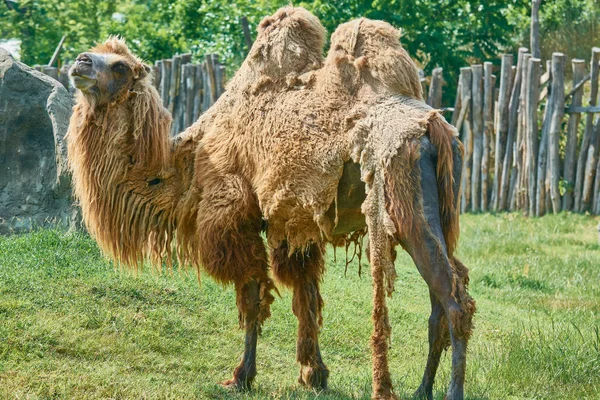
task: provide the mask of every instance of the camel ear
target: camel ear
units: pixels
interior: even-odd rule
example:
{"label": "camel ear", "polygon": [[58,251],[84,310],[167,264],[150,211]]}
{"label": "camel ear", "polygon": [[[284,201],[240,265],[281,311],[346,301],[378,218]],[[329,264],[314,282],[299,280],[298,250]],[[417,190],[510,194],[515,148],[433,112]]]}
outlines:
{"label": "camel ear", "polygon": [[152,67],[146,64],[142,64],[143,68],[141,70],[139,74],[138,79],[142,79],[149,75],[152,71]]}

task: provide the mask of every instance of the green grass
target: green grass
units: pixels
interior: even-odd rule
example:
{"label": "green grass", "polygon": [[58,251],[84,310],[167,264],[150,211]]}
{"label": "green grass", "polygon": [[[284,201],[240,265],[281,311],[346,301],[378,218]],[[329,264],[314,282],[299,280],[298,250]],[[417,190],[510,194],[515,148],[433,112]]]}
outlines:
{"label": "green grass", "polygon": [[[229,378],[243,347],[243,334],[238,328],[233,288],[223,288],[204,276],[200,286],[194,273],[159,276],[146,271],[136,275],[115,269],[101,257],[95,244],[88,236],[44,229],[28,234],[0,238],[0,399],[110,398],[115,399],[186,399],[190,398],[289,399],[369,399],[371,378],[369,353],[371,285],[366,265],[360,279],[356,262],[349,266],[346,278],[340,250],[336,263],[330,250],[322,293],[326,304],[321,339],[324,358],[331,371],[329,391],[318,394],[297,385],[298,367],[295,362],[295,318],[291,312],[291,294],[285,290],[273,306],[271,319],[267,321],[258,345],[258,375],[252,393],[232,395],[221,390],[215,383]],[[477,302],[476,326],[469,351],[466,391],[469,399],[567,399],[598,398],[600,389],[600,252],[595,228],[599,219],[571,214],[530,219],[511,214],[463,216],[459,255],[471,271],[471,293]],[[397,393],[405,399],[418,386],[426,358],[429,303],[427,288],[407,255],[401,252],[397,264],[399,278],[394,296],[389,302],[393,332],[391,368]],[[434,395],[440,400],[449,381],[450,353],[444,353]]]}

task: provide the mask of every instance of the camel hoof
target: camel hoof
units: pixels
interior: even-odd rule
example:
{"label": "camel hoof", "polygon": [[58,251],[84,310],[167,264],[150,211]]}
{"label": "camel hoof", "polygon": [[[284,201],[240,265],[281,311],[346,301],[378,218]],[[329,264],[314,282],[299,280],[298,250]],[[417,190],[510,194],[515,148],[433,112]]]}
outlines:
{"label": "camel hoof", "polygon": [[391,393],[386,393],[388,394],[382,394],[374,395],[372,396],[372,400],[398,400],[399,398],[395,394]]}
{"label": "camel hoof", "polygon": [[422,386],[418,386],[420,387],[414,392],[412,397],[413,399],[424,400],[433,400],[433,396],[432,389],[427,389]]}
{"label": "camel hoof", "polygon": [[326,369],[322,369],[305,366],[301,366],[300,375],[298,381],[300,384],[314,388],[314,389],[323,390],[327,389],[327,380],[330,372]]}
{"label": "camel hoof", "polygon": [[224,381],[218,384],[226,390],[232,392],[243,392],[251,390],[251,381],[244,380],[238,379],[234,378]]}

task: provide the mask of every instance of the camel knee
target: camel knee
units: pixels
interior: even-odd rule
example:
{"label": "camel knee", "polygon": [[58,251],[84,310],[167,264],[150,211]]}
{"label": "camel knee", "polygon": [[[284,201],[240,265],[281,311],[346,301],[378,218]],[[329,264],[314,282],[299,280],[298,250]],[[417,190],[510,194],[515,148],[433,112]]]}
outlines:
{"label": "camel knee", "polygon": [[452,328],[453,335],[457,337],[469,339],[472,331],[473,325],[472,319],[476,311],[476,304],[474,300],[469,294],[467,290],[468,275],[459,274],[453,271],[454,273],[454,278],[451,303],[448,309],[448,315]]}

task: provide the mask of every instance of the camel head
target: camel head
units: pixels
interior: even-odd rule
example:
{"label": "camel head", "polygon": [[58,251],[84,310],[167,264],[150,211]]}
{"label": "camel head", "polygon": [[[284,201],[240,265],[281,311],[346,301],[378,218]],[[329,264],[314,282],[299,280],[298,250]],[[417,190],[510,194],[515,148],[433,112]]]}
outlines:
{"label": "camel head", "polygon": [[110,37],[108,40],[86,52],[79,54],[74,65],[69,72],[70,79],[75,87],[81,91],[85,98],[97,105],[113,102],[126,98],[129,91],[135,91],[137,85],[143,85],[151,70],[149,66],[144,63],[130,52],[124,40],[117,37]]}

